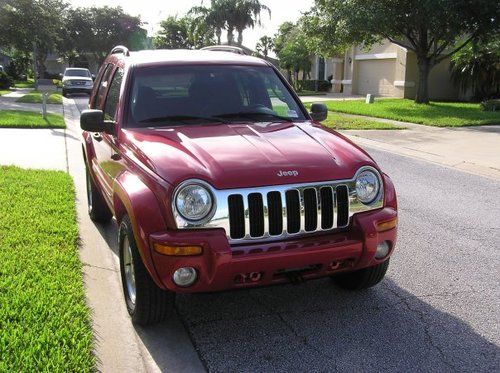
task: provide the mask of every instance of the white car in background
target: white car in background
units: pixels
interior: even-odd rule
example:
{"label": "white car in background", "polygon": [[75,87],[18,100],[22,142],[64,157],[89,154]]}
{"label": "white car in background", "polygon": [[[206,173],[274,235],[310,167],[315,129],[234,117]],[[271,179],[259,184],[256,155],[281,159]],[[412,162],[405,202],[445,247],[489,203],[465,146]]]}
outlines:
{"label": "white car in background", "polygon": [[64,74],[61,74],[62,80],[63,89],[62,90],[63,96],[74,93],[86,93],[90,95],[93,87],[93,76],[89,70],[85,68],[66,68]]}

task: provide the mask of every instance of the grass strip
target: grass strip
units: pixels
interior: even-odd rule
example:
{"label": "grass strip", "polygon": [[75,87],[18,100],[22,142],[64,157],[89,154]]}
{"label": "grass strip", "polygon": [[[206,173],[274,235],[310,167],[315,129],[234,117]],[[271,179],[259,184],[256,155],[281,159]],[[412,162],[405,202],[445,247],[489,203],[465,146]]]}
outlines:
{"label": "grass strip", "polygon": [[43,118],[41,113],[32,111],[12,110],[0,110],[0,127],[11,128],[66,128],[66,124],[62,115],[51,113],[47,113],[47,119]]}
{"label": "grass strip", "polygon": [[405,99],[378,99],[372,104],[367,104],[363,101],[356,100],[330,101],[325,102],[329,110],[342,113],[355,114],[420,124],[441,127],[452,127],[473,126],[491,124],[500,124],[500,112],[494,112],[482,111],[479,104],[475,103],[447,102],[432,102],[428,105],[415,104],[413,100]]}
{"label": "grass strip", "polygon": [[[16,100],[16,102],[23,103],[42,103],[42,93],[40,92],[35,91],[26,94]],[[62,95],[59,93],[53,93],[51,94],[50,94],[47,100],[48,105],[49,104],[62,104]]]}
{"label": "grass strip", "polygon": [[86,372],[94,370],[95,358],[92,352],[93,344],[90,313],[86,305],[77,243],[78,235],[72,178],[67,174],[60,171],[25,170],[15,167],[0,166],[0,363],[0,371],[11,372],[65,371],[72,372]]}

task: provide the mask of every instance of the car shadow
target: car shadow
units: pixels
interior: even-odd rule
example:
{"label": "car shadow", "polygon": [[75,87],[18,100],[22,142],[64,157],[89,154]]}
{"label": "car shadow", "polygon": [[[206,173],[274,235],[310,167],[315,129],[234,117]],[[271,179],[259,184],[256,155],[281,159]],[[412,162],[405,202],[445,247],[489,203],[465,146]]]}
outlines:
{"label": "car shadow", "polygon": [[[500,365],[500,348],[478,333],[459,318],[442,310],[460,303],[460,299],[456,299],[445,294],[417,296],[399,286],[389,275],[383,282],[374,288],[359,292],[348,292],[335,287],[330,279],[321,279],[298,285],[288,285],[204,294],[183,294],[176,297],[176,314],[164,322],[150,327],[136,327],[137,334],[160,370],[181,370],[189,356],[184,347],[188,341],[184,328],[208,371],[328,371],[332,370],[349,371],[496,371]],[[118,255],[117,226],[114,222],[97,228],[115,255]]]}

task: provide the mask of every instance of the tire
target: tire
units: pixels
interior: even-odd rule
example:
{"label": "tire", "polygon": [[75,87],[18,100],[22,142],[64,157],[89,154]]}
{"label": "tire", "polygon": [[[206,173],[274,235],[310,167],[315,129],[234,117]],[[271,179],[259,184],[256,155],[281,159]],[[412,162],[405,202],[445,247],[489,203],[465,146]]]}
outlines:
{"label": "tire", "polygon": [[67,97],[68,94],[66,90],[63,89],[62,91],[62,95],[63,97]]}
{"label": "tire", "polygon": [[133,323],[144,326],[154,324],[163,320],[174,312],[175,293],[160,289],[153,281],[144,265],[138,250],[129,217],[125,216],[120,224],[119,235],[119,246],[120,268],[123,290],[127,309]]}
{"label": "tire", "polygon": [[88,203],[88,212],[91,219],[95,222],[103,224],[108,223],[112,217],[112,213],[109,208],[104,199],[100,191],[96,186],[89,172],[88,168],[86,168],[87,199]]}
{"label": "tire", "polygon": [[374,286],[380,282],[384,277],[387,271],[389,264],[389,258],[383,263],[377,265],[352,272],[348,273],[343,273],[332,277],[335,283],[341,288],[348,290],[360,290],[369,288]]}

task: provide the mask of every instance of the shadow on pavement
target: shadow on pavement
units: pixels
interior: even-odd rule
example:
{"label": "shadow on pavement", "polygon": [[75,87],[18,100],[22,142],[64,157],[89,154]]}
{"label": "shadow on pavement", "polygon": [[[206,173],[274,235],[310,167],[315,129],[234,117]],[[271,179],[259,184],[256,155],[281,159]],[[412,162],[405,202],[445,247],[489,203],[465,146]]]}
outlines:
{"label": "shadow on pavement", "polygon": [[[369,290],[353,293],[337,289],[328,278],[312,281],[298,286],[290,285],[207,294],[184,294],[177,297],[176,306],[178,315],[161,324],[145,328],[135,327],[139,337],[160,369],[172,368],[172,355],[182,361],[183,347],[172,335],[185,336],[182,324],[186,327],[200,357],[209,371],[334,371],[495,371],[500,365],[500,348],[475,332],[471,327],[458,318],[436,308],[403,289],[388,277],[378,286]],[[118,251],[116,222],[97,228],[116,256]]]}

